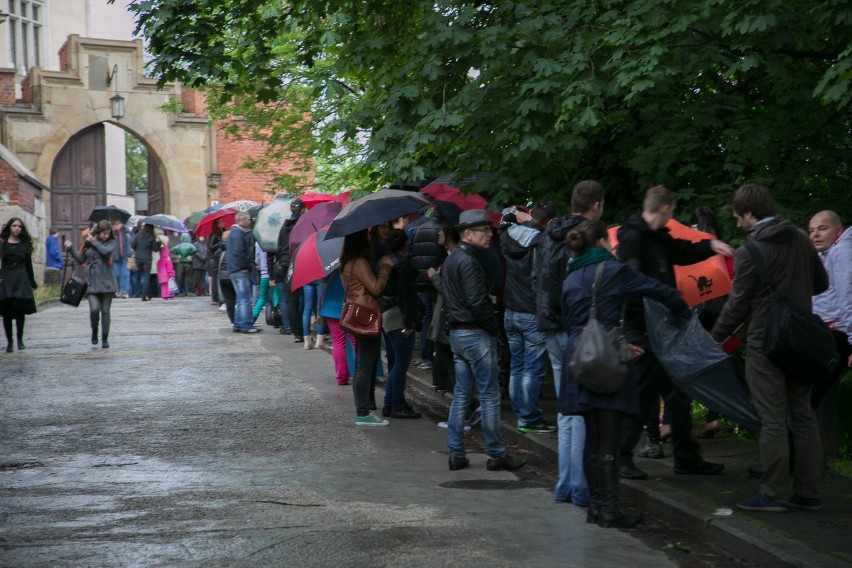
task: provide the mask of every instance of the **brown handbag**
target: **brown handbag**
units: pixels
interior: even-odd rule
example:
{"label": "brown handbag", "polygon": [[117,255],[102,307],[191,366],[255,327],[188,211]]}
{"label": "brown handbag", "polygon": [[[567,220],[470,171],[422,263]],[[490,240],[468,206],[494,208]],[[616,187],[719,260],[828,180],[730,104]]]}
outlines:
{"label": "brown handbag", "polygon": [[380,313],[374,310],[353,302],[344,302],[341,315],[339,322],[339,327],[345,331],[354,335],[373,339],[378,339],[382,328],[382,317]]}

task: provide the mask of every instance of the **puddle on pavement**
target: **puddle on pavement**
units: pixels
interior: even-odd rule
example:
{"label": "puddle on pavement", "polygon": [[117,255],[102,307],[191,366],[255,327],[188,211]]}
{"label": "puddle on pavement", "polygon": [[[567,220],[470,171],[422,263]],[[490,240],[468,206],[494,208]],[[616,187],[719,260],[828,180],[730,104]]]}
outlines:
{"label": "puddle on pavement", "polygon": [[43,463],[35,461],[30,462],[8,463],[0,463],[0,472],[9,472],[31,468],[42,467],[45,465]]}
{"label": "puddle on pavement", "polygon": [[541,487],[537,484],[529,481],[517,480],[499,480],[480,479],[476,480],[463,480],[447,482],[439,484],[441,488],[471,490],[515,490]]}

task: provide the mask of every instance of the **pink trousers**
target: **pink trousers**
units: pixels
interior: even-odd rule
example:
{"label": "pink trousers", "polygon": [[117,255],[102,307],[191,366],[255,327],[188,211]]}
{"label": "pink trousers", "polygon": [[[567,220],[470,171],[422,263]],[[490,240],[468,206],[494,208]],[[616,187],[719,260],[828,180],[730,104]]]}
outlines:
{"label": "pink trousers", "polygon": [[337,384],[344,385],[348,384],[350,378],[346,350],[346,334],[339,326],[339,320],[326,317],[323,318],[330,331],[332,339],[332,355],[335,367]]}

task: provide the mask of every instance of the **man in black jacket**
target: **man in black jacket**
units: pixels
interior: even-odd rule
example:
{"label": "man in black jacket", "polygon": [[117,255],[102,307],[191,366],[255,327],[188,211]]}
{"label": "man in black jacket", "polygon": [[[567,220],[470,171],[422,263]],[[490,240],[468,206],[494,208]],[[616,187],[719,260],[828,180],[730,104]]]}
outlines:
{"label": "man in black jacket", "polygon": [[304,341],[301,321],[300,296],[302,291],[292,292],[290,286],[288,275],[291,259],[289,244],[290,232],[300,217],[306,210],[304,203],[301,199],[297,198],[290,203],[291,216],[283,224],[279,232],[274,277],[279,297],[279,307],[282,317],[282,324],[279,329],[280,334],[294,333],[296,344]]}
{"label": "man in black jacket", "polygon": [[[622,436],[620,477],[631,479],[645,479],[648,475],[633,464],[632,452],[641,436],[642,428],[647,417],[659,407],[659,396],[663,397],[671,425],[674,454],[674,471],[679,474],[718,474],[724,471],[724,465],[704,461],[700,454],[700,447],[692,435],[691,400],[677,389],[651,350],[648,342],[642,300],[628,302],[625,325],[625,330],[631,343],[640,346],[645,353],[635,361],[635,370],[640,402],[640,414],[625,420]],[[646,191],[642,212],[631,216],[618,230],[618,258],[644,273],[676,288],[673,265],[692,265],[716,254],[731,256],[734,251],[726,243],[716,240],[705,240],[695,243],[682,239],[673,239],[665,225],[673,216],[676,204],[676,195],[664,186],[655,186]]]}
{"label": "man in black jacket", "polygon": [[536,282],[534,261],[537,247],[542,238],[546,227],[555,215],[555,206],[549,201],[540,201],[534,205],[530,215],[511,213],[504,217],[500,232],[500,246],[506,265],[506,276],[503,300],[505,308],[504,325],[511,355],[509,391],[513,409],[517,418],[517,430],[522,433],[543,433],[556,431],[555,425],[547,423],[538,404],[541,383],[547,372],[547,350],[545,334],[537,329],[536,312]]}
{"label": "man in black jacket", "polygon": [[427,331],[431,324],[436,298],[436,291],[426,271],[431,268],[436,269],[442,265],[447,256],[446,249],[438,243],[438,234],[441,230],[442,222],[441,217],[433,216],[419,226],[414,234],[409,254],[412,267],[417,270],[416,292],[419,299],[423,306],[423,324],[420,330],[420,344],[421,352],[419,368],[424,369],[432,369],[434,357],[434,342],[427,338]]}
{"label": "man in black jacket", "polygon": [[445,312],[450,331],[450,342],[455,358],[456,384],[448,421],[449,470],[453,471],[468,467],[470,461],[465,457],[464,436],[465,413],[475,384],[480,393],[483,438],[486,446],[488,470],[514,470],[524,466],[525,460],[510,456],[500,435],[500,394],[497,363],[497,336],[500,331],[500,323],[490,294],[491,286],[480,253],[490,246],[492,231],[490,221],[485,210],[463,211],[457,228],[462,239],[444,264],[443,292]]}

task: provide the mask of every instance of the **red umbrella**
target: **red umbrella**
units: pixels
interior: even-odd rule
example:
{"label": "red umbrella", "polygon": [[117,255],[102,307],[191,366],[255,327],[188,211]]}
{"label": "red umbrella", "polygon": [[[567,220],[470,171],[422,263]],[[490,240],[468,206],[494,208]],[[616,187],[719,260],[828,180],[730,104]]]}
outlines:
{"label": "red umbrella", "polygon": [[297,289],[309,283],[328,275],[339,267],[340,255],[345,237],[341,237],[326,239],[328,225],[310,235],[299,247],[294,254],[290,267],[290,274],[291,286],[293,290]]}
{"label": "red umbrella", "polygon": [[439,211],[453,224],[457,224],[460,212],[475,209],[485,209],[495,228],[499,228],[501,216],[500,212],[489,210],[487,200],[478,194],[464,194],[456,187],[440,183],[433,183],[419,190],[420,192],[430,197],[434,202]]}
{"label": "red umbrella", "polygon": [[222,219],[225,226],[229,227],[235,223],[236,210],[228,208],[223,208],[208,214],[201,218],[194,232],[198,236],[208,236],[212,234],[214,225],[218,219]]}
{"label": "red umbrella", "polygon": [[[723,255],[715,255],[708,259],[692,265],[684,266],[675,266],[674,270],[678,288],[687,304],[691,307],[701,304],[713,299],[726,296],[730,293],[731,282]],[[688,227],[672,219],[666,225],[672,237],[696,242],[716,239],[712,235]],[[617,255],[617,231],[619,227],[614,227],[609,230],[610,242]]]}
{"label": "red umbrella", "polygon": [[308,192],[298,196],[298,198],[302,200],[306,208],[310,210],[316,205],[322,203],[334,201],[335,196],[330,194],[324,194],[313,192]]}
{"label": "red umbrella", "polygon": [[349,201],[353,190],[348,190],[339,194],[335,195],[333,201],[339,203],[344,207]]}
{"label": "red umbrella", "polygon": [[319,229],[328,226],[341,210],[342,206],[338,203],[332,202],[325,202],[317,205],[312,209],[302,214],[290,232],[289,243],[291,256],[302,242],[303,243],[312,234],[316,233]]}

